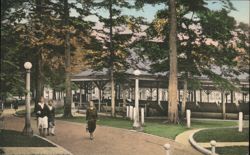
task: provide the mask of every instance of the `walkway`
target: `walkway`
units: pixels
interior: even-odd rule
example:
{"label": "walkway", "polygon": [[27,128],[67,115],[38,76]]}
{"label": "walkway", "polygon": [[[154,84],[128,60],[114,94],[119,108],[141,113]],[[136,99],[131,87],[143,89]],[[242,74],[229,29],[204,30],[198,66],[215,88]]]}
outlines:
{"label": "walkway", "polygon": [[[67,122],[56,120],[56,136],[51,136],[47,138],[63,147],[71,152],[75,155],[138,155],[164,155],[165,153],[163,146],[165,143],[169,143],[171,146],[171,154],[176,155],[199,155],[201,154],[191,148],[181,144],[169,139],[137,132],[128,130],[109,127],[103,126],[98,125],[95,134],[95,138],[93,141],[89,140],[89,135],[86,133],[84,124]],[[15,117],[12,115],[5,115],[5,128],[13,130],[22,131],[24,124],[24,118]],[[32,127],[35,133],[38,133],[36,126],[36,121],[32,117]]]}

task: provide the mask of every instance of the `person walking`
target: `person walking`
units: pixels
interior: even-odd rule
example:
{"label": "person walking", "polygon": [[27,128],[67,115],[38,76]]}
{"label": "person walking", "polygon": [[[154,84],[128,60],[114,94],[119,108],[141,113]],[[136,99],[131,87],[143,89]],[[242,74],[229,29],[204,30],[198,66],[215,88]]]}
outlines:
{"label": "person walking", "polygon": [[45,104],[44,99],[45,98],[41,97],[37,107],[37,111],[36,116],[37,114],[38,127],[40,136],[46,137],[46,130],[48,127],[48,106]]}
{"label": "person walking", "polygon": [[14,104],[14,108],[16,112],[17,111],[19,104],[19,102],[17,98]]}
{"label": "person walking", "polygon": [[93,140],[94,136],[93,138],[93,134],[96,128],[96,121],[98,117],[97,113],[97,109],[95,108],[94,103],[93,101],[90,101],[90,104],[87,110],[86,114],[87,126],[86,130],[90,133],[90,139]]}
{"label": "person walking", "polygon": [[48,105],[48,125],[47,132],[47,136],[51,135],[54,136],[55,134],[55,107],[53,105],[53,101],[51,100],[49,100]]}

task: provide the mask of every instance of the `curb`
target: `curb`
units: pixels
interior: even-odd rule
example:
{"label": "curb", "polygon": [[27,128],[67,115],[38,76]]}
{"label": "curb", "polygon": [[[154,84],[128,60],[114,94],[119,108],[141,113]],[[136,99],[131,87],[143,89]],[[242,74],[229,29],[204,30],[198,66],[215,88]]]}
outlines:
{"label": "curb", "polygon": [[65,155],[73,155],[73,154],[61,146],[55,143],[50,140],[40,136],[36,134],[33,135],[44,140],[52,144],[61,149],[65,152]]}
{"label": "curb", "polygon": [[[192,146],[196,149],[202,153],[207,155],[211,155],[212,153],[210,150],[206,149],[198,144],[194,139],[193,137],[195,133],[196,133],[202,130],[212,129],[216,129],[231,128],[238,128],[235,126],[231,126],[229,127],[224,127],[210,128],[205,128],[198,130],[190,135],[189,137],[189,141]],[[217,153],[216,155],[218,155]]]}
{"label": "curb", "polygon": [[206,155],[211,155],[212,153],[210,150],[206,149],[199,145],[198,144],[193,138],[193,135],[197,132],[202,131],[200,130],[204,130],[206,129],[201,129],[193,133],[189,136],[189,141],[192,146],[200,152]]}

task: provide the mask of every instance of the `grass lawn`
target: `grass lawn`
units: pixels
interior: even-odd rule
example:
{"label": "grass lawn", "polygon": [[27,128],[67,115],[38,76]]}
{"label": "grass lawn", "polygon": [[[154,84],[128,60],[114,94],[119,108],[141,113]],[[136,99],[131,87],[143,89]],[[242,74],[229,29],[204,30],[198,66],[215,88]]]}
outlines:
{"label": "grass lawn", "polygon": [[[26,112],[26,110],[20,110],[16,112],[16,115],[21,117],[24,116],[25,116]],[[64,108],[62,107],[58,108],[56,108],[55,113],[58,114],[62,114],[64,110]],[[31,116],[35,116],[33,117],[37,116],[32,112],[34,112],[34,108],[31,108]]]}
{"label": "grass lawn", "polygon": [[22,133],[17,131],[7,130],[1,130],[0,133],[0,147],[55,147],[54,145],[46,141],[35,136],[31,137],[22,135]]}
{"label": "grass lawn", "polygon": [[[163,121],[155,120],[156,121],[150,120],[146,121],[146,126],[144,126],[144,132],[147,133],[159,136],[168,138],[173,139],[179,134],[187,130],[189,130],[186,126],[185,124],[181,124],[177,125],[163,123]],[[98,120],[96,124],[101,125],[114,127],[127,129],[132,129],[133,123],[134,122],[127,119],[119,118],[103,117],[99,117],[99,122]],[[221,122],[215,121],[202,121],[198,120],[200,121],[192,121],[192,127],[195,128],[205,128],[220,127],[224,127],[233,126],[237,125],[237,122],[231,121],[219,121]],[[82,123],[86,123],[85,117],[80,117],[66,118],[60,117],[62,118],[57,118],[57,119],[74,122]]]}
{"label": "grass lawn", "polygon": [[198,142],[209,142],[212,140],[214,140],[218,142],[248,142],[249,140],[249,128],[245,128],[244,127],[243,132],[238,132],[238,128],[230,128],[226,129],[209,129],[200,131],[194,134],[194,140]]}
{"label": "grass lawn", "polygon": [[[246,146],[233,146],[231,147],[216,147],[216,153],[218,153],[220,155],[247,155],[249,152],[249,148]],[[211,149],[210,147],[209,149]]]}

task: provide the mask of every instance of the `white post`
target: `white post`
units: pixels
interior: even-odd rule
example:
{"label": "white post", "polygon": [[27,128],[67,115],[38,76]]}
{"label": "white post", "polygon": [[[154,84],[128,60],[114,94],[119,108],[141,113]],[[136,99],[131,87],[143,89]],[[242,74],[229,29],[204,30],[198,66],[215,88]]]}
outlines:
{"label": "white post", "polygon": [[141,125],[144,125],[144,108],[141,108]]}
{"label": "white post", "polygon": [[210,141],[210,143],[211,147],[212,145],[211,150],[212,154],[210,155],[216,155],[216,142],[217,141],[214,140]]}
{"label": "white post", "polygon": [[133,106],[130,106],[130,110],[128,111],[130,111],[130,115],[129,116],[132,121],[133,119]]}
{"label": "white post", "polygon": [[126,106],[126,117],[129,117],[129,106]]}
{"label": "white post", "polygon": [[138,70],[136,70],[133,72],[135,76],[135,106],[134,117],[135,115],[133,126],[134,129],[140,129],[139,114],[139,81],[138,76],[142,73]]}
{"label": "white post", "polygon": [[166,155],[170,155],[170,143],[169,145],[168,143],[164,145],[164,148],[166,152]]}
{"label": "white post", "polygon": [[79,107],[78,109],[79,111],[82,105],[82,89],[80,85],[80,91],[79,95],[80,93],[79,99],[80,99],[79,104],[78,108]]}
{"label": "white post", "polygon": [[13,109],[13,104],[11,102],[11,109]]}
{"label": "white post", "polygon": [[191,126],[191,112],[188,108],[186,111],[187,127],[190,128]]}
{"label": "white post", "polygon": [[242,132],[243,128],[243,113],[241,112],[239,112],[239,130],[237,131]]}
{"label": "white post", "polygon": [[133,120],[135,121],[137,116],[136,115],[136,110],[137,110],[134,106],[133,111]]}

